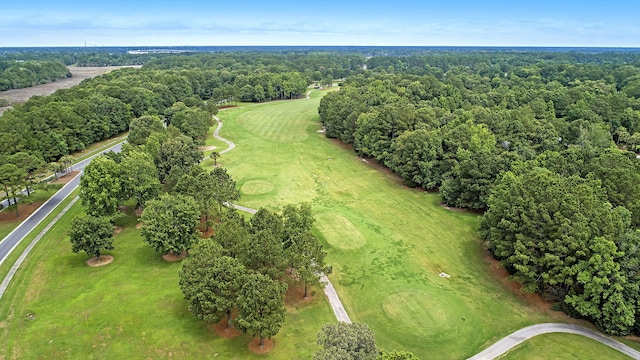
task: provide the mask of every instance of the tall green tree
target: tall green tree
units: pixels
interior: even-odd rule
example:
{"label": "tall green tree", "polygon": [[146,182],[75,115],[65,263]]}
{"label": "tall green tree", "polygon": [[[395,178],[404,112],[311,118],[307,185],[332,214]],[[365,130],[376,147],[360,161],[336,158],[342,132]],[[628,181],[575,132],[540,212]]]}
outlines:
{"label": "tall green tree", "polygon": [[283,220],[281,215],[277,213],[264,208],[260,208],[249,221],[251,233],[257,233],[263,231],[270,233],[281,242],[284,242],[285,236]]}
{"label": "tall green tree", "polygon": [[236,258],[245,256],[247,249],[250,245],[250,234],[244,217],[238,213],[235,209],[230,208],[222,214],[220,223],[215,225],[215,230],[212,239],[221,245],[224,249],[226,255]]}
{"label": "tall green tree", "polygon": [[320,274],[329,272],[330,268],[325,265],[325,252],[317,237],[313,234],[312,229],[315,220],[311,212],[311,206],[307,203],[303,203],[298,206],[292,205],[287,205],[283,208],[282,215],[284,231],[283,245],[284,249],[284,255],[288,265],[292,272],[292,278],[304,284],[304,298],[308,296],[308,285],[322,286],[324,285],[320,280]]}
{"label": "tall green tree", "polygon": [[67,173],[73,171],[73,163],[75,162],[75,158],[73,156],[69,155],[63,155],[59,160],[59,161],[64,167],[64,172]]}
{"label": "tall green tree", "polygon": [[199,163],[203,159],[203,154],[196,146],[192,139],[184,135],[178,134],[173,134],[160,145],[158,151],[154,160],[157,168],[160,182],[164,184],[167,189],[172,189],[179,178],[184,174],[189,172],[192,166]]}
{"label": "tall green tree", "polygon": [[210,155],[209,157],[214,160],[214,166],[217,166],[217,160],[220,156],[220,153],[215,151],[213,151]]}
{"label": "tall green tree", "polygon": [[373,331],[364,323],[350,323],[339,322],[336,324],[325,324],[318,334],[317,340],[317,344],[322,346],[322,349],[312,356],[314,360],[344,359],[361,360],[371,360],[376,358],[378,354],[378,350]]}
{"label": "tall green tree", "polygon": [[34,181],[38,173],[42,171],[45,168],[46,164],[41,157],[24,152],[19,152],[14,154],[9,157],[9,161],[24,171],[26,175],[27,185],[26,183],[27,196],[30,196]]}
{"label": "tall green tree", "polygon": [[215,200],[218,205],[218,211],[220,215],[223,211],[223,209],[229,202],[240,200],[240,193],[237,189],[235,180],[230,175],[225,168],[217,167],[211,171],[210,175],[212,176],[216,191],[214,196]]}
{"label": "tall green tree", "polygon": [[85,251],[90,258],[95,257],[99,260],[102,252],[106,250],[113,250],[113,225],[108,217],[99,217],[88,215],[73,219],[69,233],[70,240],[72,245],[72,250],[75,254],[81,251]]}
{"label": "tall green tree", "polygon": [[208,130],[213,124],[213,120],[211,114],[204,110],[197,108],[192,108],[186,107],[185,109],[174,111],[170,119],[170,124],[178,128],[184,134],[192,138],[197,144],[204,144]]}
{"label": "tall green tree", "polygon": [[200,240],[194,245],[189,256],[183,261],[183,265],[179,275],[181,289],[189,305],[189,310],[202,320],[210,322],[218,322],[226,316],[228,327],[232,327],[231,312],[236,307],[240,290],[245,280],[247,273],[243,265],[236,259],[223,255],[224,250],[218,243],[208,240]]}
{"label": "tall green tree", "polygon": [[284,322],[286,314],[286,310],[284,304],[284,298],[287,287],[287,285],[271,279],[265,275],[259,274],[252,274],[247,276],[246,280],[241,288],[238,303],[239,312],[236,322],[236,328],[249,333],[260,338],[260,346],[264,346],[264,338],[270,338],[276,335]]}
{"label": "tall green tree", "polygon": [[143,116],[136,118],[131,121],[129,125],[129,129],[128,142],[134,145],[144,145],[151,134],[155,132],[161,133],[165,131],[164,126],[160,117],[151,115],[143,115]]}
{"label": "tall green tree", "polygon": [[635,316],[637,305],[637,298],[628,296],[626,285],[628,280],[620,270],[620,264],[615,260],[624,254],[619,252],[614,242],[601,237],[596,237],[591,244],[591,256],[579,263],[576,267],[577,273],[576,280],[580,286],[567,296],[565,302],[581,315],[594,320],[599,328],[610,334],[625,335],[629,333],[635,322]]}
{"label": "tall green tree", "polygon": [[93,216],[104,216],[111,217],[117,214],[118,210],[118,205],[122,190],[120,178],[120,170],[118,164],[108,156],[102,155],[92,160],[85,168],[82,176],[80,180],[80,197],[86,213]]}
{"label": "tall green tree", "polygon": [[136,198],[136,207],[140,207],[143,211],[145,202],[156,197],[159,193],[160,189],[160,183],[158,179],[158,173],[152,158],[149,154],[138,150],[134,150],[127,153],[120,163],[123,198],[127,199],[132,198]]}
{"label": "tall green tree", "polygon": [[515,277],[522,281],[525,288],[534,291],[551,292],[545,294],[557,300],[562,300],[570,287],[575,281],[575,266],[581,261],[589,258],[589,247],[595,237],[605,237],[614,238],[624,233],[626,227],[623,214],[611,207],[597,182],[585,180],[575,176],[565,177],[554,174],[546,169],[534,168],[519,175],[509,172],[500,179],[489,200],[489,209],[485,214],[481,226],[481,234],[485,240],[489,241],[490,247],[496,258],[503,260],[508,269],[513,269]]}
{"label": "tall green tree", "polygon": [[213,176],[205,171],[202,167],[197,166],[193,166],[190,172],[181,177],[176,184],[175,189],[176,192],[184,195],[192,196],[194,199],[202,216],[204,216],[205,224],[205,231],[209,231],[210,221],[210,216],[212,216],[217,208],[217,200],[216,202],[217,188]]}
{"label": "tall green tree", "polygon": [[19,209],[17,201],[17,198],[25,182],[26,174],[24,170],[13,164],[8,163],[0,166],[0,183],[3,187],[7,196],[9,205],[11,205],[10,199],[13,198],[13,204],[15,207],[16,213],[16,217],[19,217]]}
{"label": "tall green tree", "polygon": [[432,189],[441,183],[442,174],[439,170],[439,162],[442,157],[442,140],[437,130],[429,131],[425,129],[419,129],[414,131],[408,131],[401,134],[392,145],[392,154],[390,160],[390,166],[398,175],[402,177],[406,185],[412,187],[420,186],[426,189]]}
{"label": "tall green tree", "polygon": [[632,212],[632,221],[635,226],[640,225],[640,192],[640,164],[635,157],[635,154],[628,152],[622,152],[616,149],[608,149],[598,153],[594,158],[589,160],[583,171],[588,172],[596,176],[601,182],[602,187],[606,192],[608,200],[614,206],[623,206]]}
{"label": "tall green tree", "polygon": [[148,201],[141,217],[141,221],[143,225],[141,229],[141,234],[144,240],[152,246],[155,250],[165,254],[171,252],[175,254],[179,254],[189,249],[192,243],[198,239],[198,232],[199,214],[197,207],[193,198],[187,196],[176,194],[177,195],[165,194],[156,199]]}
{"label": "tall green tree", "polygon": [[280,280],[284,275],[287,267],[287,263],[284,250],[282,244],[282,239],[276,236],[272,233],[266,230],[262,230],[251,234],[248,240],[248,245],[244,247],[243,252],[237,256],[247,268],[268,276],[275,280]]}
{"label": "tall green tree", "polygon": [[304,291],[303,296],[305,299],[308,295],[308,285],[324,287],[324,283],[320,279],[321,274],[330,272],[331,268],[325,264],[325,253],[323,248],[316,236],[310,232],[306,232],[290,238],[291,245],[285,251],[285,256],[291,268],[293,279],[302,282],[304,286]]}
{"label": "tall green tree", "polygon": [[445,203],[451,206],[462,207],[474,209],[482,209],[486,208],[488,197],[498,174],[502,168],[496,148],[496,138],[486,126],[481,124],[468,126],[469,141],[465,148],[461,147],[457,148],[455,163],[447,179],[443,181],[440,189]]}

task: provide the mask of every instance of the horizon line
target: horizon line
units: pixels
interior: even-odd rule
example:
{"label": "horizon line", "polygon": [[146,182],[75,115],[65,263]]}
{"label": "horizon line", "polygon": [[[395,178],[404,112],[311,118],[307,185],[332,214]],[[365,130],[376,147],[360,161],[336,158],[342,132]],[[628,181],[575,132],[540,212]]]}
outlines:
{"label": "horizon line", "polygon": [[588,45],[305,45],[301,44],[293,45],[249,45],[245,44],[237,45],[84,45],[34,45],[4,46],[0,45],[0,49],[13,48],[193,48],[216,47],[226,48],[241,47],[282,47],[307,47],[311,48],[334,47],[389,48],[549,48],[558,49],[571,48],[592,49],[596,48],[601,49],[640,49],[640,45],[636,46],[610,46]]}

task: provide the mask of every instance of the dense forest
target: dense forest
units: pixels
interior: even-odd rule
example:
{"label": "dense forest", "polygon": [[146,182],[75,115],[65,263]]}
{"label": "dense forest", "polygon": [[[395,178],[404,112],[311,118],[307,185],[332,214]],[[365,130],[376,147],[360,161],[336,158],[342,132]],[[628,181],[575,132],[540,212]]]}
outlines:
{"label": "dense forest", "polygon": [[[341,89],[322,98],[319,111],[327,136],[351,145],[360,156],[374,159],[400,176],[407,185],[441,193],[444,204],[484,212],[480,234],[490,252],[529,290],[538,292],[571,315],[592,320],[601,330],[615,334],[640,333],[640,162],[634,153],[640,145],[640,55],[630,52],[600,52],[422,51],[404,56],[381,55],[385,50],[377,49],[374,57],[364,52],[283,53],[279,52],[200,53],[180,55],[156,55],[146,59],[142,69],[123,69],[86,81],[73,89],[59,91],[48,97],[36,97],[0,116],[0,157],[12,158],[16,154],[28,154],[47,163],[131,128],[130,142],[151,148],[166,140],[152,137],[150,127],[160,131],[163,122],[191,139],[193,144],[182,145],[190,150],[203,139],[203,132],[216,108],[238,101],[265,101],[302,97],[310,83],[328,84],[340,78]],[[172,188],[186,172],[172,172],[154,155],[161,183]]]}
{"label": "dense forest", "polygon": [[24,88],[51,82],[71,76],[69,70],[61,63],[53,61],[0,61],[0,91]]}

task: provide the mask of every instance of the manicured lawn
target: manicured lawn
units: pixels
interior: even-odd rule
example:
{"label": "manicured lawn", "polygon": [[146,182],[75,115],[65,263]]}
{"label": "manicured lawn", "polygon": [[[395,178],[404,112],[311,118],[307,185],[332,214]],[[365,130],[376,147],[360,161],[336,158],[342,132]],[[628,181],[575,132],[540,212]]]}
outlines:
{"label": "manicured lawn", "polygon": [[[390,349],[406,349],[425,359],[465,359],[512,331],[534,323],[567,320],[563,315],[531,306],[492,277],[477,235],[478,215],[447,210],[439,206],[439,195],[406,188],[390,173],[360,159],[351,151],[318,133],[317,108],[321,92],[315,91],[310,100],[269,103],[221,111],[218,116],[225,122],[221,135],[235,142],[236,148],[219,159],[237,181],[243,197],[238,203],[251,207],[277,209],[288,203],[310,202],[317,218],[316,231],[324,243],[334,272],[330,276],[352,320],[366,322],[374,329],[379,346]],[[190,314],[178,286],[179,263],[166,263],[141,239],[132,214],[121,220],[124,230],[115,237],[114,263],[104,267],[90,268],[84,264],[85,254],[72,254],[66,232],[71,219],[81,213],[77,203],[38,245],[13,282],[0,305],[0,357],[11,358],[258,358],[247,350],[248,335],[229,340],[218,337],[210,327]],[[263,357],[277,359],[309,359],[316,348],[315,337],[322,324],[336,321],[324,297],[316,290],[315,302],[290,306],[286,323],[275,339],[275,348]],[[550,342],[546,351],[551,354],[562,354],[570,350]],[[600,359],[610,353],[594,348],[592,356],[584,355],[582,359]],[[223,150],[227,145],[214,140],[206,142]],[[213,161],[205,161],[202,165],[210,169]],[[439,277],[441,271],[450,274],[450,278]]]}
{"label": "manicured lawn", "polygon": [[[0,347],[7,358],[33,359],[44,358],[104,358],[113,359],[136,358],[212,358],[216,354],[222,358],[246,359],[260,357],[248,351],[249,335],[243,335],[230,340],[219,337],[210,325],[198,320],[189,312],[178,286],[178,273],[181,263],[167,263],[144,242],[135,228],[136,218],[130,214],[119,222],[125,229],[115,236],[115,250],[107,253],[115,257],[114,262],[107,266],[92,268],[85,265],[86,255],[71,253],[69,240],[66,234],[71,219],[82,212],[78,202],[36,247],[0,304],[0,317],[7,320],[0,329]],[[317,331],[324,323],[333,321],[331,310],[321,296],[316,296],[316,301],[309,303],[297,303],[289,306],[287,320],[279,335],[274,338],[276,345],[272,351],[263,357],[283,359],[296,358],[309,358],[316,349],[314,342]]]}
{"label": "manicured lawn", "polygon": [[537,336],[529,340],[512,350],[500,359],[507,360],[532,360],[537,359],[558,360],[573,359],[577,360],[590,359],[599,359],[616,360],[629,359],[631,358],[617,351],[590,339],[578,335],[557,333],[555,334],[546,334]]}

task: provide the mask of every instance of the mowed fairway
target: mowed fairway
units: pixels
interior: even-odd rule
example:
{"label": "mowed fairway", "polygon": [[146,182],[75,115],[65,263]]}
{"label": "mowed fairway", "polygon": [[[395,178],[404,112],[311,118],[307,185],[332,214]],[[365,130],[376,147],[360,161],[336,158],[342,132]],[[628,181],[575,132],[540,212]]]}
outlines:
{"label": "mowed fairway", "polygon": [[[359,158],[350,150],[320,134],[316,111],[322,92],[312,92],[310,100],[272,103],[226,110],[217,115],[225,122],[220,135],[235,142],[237,148],[220,158],[237,181],[243,197],[238,203],[251,207],[277,209],[287,203],[310,202],[317,219],[316,230],[323,240],[328,251],[328,262],[335,270],[330,276],[352,320],[366,322],[375,330],[379,346],[390,349],[406,349],[423,358],[446,359],[465,359],[510,332],[534,323],[567,320],[560,314],[533,307],[507,289],[491,276],[477,234],[479,215],[447,210],[438,205],[439,196],[403,187],[395,176]],[[302,126],[306,127],[306,137],[299,132]],[[449,274],[450,278],[438,276],[442,272]],[[280,134],[271,129],[285,132]]]}
{"label": "mowed fairway", "polygon": [[[317,218],[316,231],[325,244],[334,273],[330,275],[353,321],[364,321],[374,329],[379,346],[390,349],[406,349],[425,359],[465,359],[512,331],[533,323],[553,321],[562,315],[533,308],[507,290],[489,275],[489,266],[482,258],[481,246],[476,234],[479,216],[442,209],[438,204],[438,196],[403,187],[394,176],[359,159],[352,152],[318,133],[316,109],[322,92],[313,92],[311,99],[252,105],[221,112],[218,116],[225,122],[221,135],[235,142],[238,147],[218,159],[236,179],[244,197],[238,203],[256,208],[265,207],[276,209],[287,203],[310,202]],[[77,203],[40,242],[23,265],[0,303],[0,358],[15,359],[83,358],[104,359],[200,359],[211,358],[234,359],[309,359],[318,348],[314,340],[322,324],[336,321],[324,297],[316,289],[313,302],[289,303],[287,320],[275,339],[275,346],[268,354],[256,355],[248,351],[249,335],[223,340],[209,325],[198,320],[189,312],[178,286],[179,263],[166,263],[141,238],[131,211],[118,224],[124,228],[114,237],[113,264],[93,269],[85,265],[86,255],[71,253],[67,232],[71,219],[81,214],[81,207]],[[589,354],[580,353],[581,359],[600,359],[603,346],[591,344]],[[546,350],[549,355],[572,350],[551,341]],[[265,130],[267,120],[288,134],[283,136]],[[221,150],[226,147],[221,141],[209,141]],[[448,279],[437,276],[441,271],[450,274]],[[203,164],[210,169],[212,160]]]}

